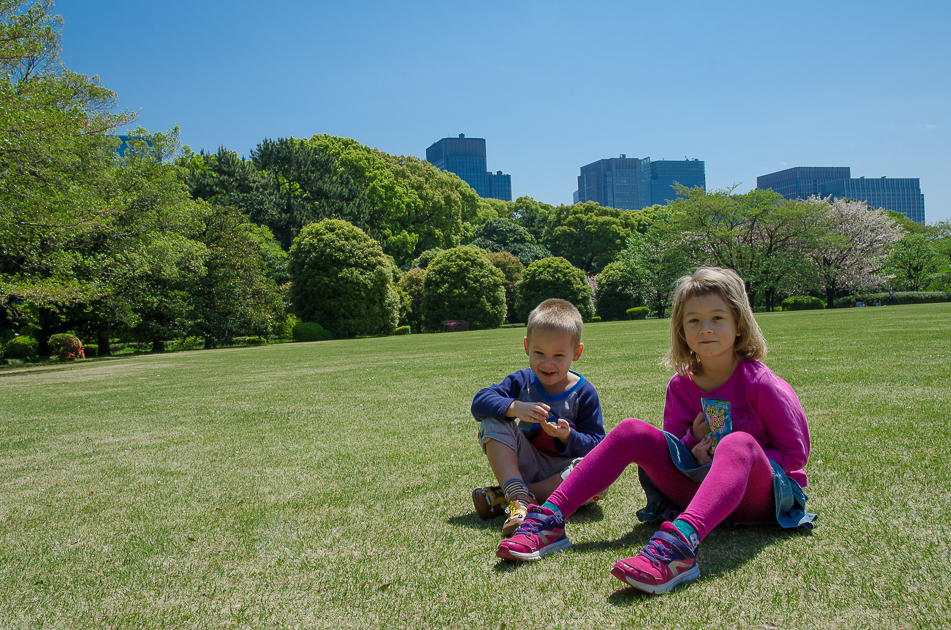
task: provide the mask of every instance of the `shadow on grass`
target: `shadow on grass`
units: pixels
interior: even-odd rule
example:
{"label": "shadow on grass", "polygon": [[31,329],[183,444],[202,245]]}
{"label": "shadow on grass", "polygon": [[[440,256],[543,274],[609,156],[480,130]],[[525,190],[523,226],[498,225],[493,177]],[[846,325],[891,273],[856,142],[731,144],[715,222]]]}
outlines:
{"label": "shadow on grass", "polygon": [[[766,548],[791,538],[811,534],[807,531],[787,530],[774,526],[742,526],[732,531],[723,526],[718,527],[708,534],[700,550],[698,560],[701,570],[700,579],[711,578],[728,574],[752,559]],[[659,523],[642,523],[628,534],[614,541],[585,543],[575,546],[576,550],[605,550],[615,548],[631,548],[628,557],[636,554],[641,548],[636,546],[648,543],[651,534],[659,527]],[[652,596],[635,588],[619,586],[619,590],[608,597],[608,601],[614,606],[626,606],[643,603],[649,600]],[[686,583],[675,588],[673,593],[689,587],[691,583]]]}
{"label": "shadow on grass", "polygon": [[[448,518],[446,521],[449,525],[465,527],[475,530],[500,530],[504,519],[501,516],[484,520],[478,517],[477,512],[473,511],[466,514],[463,514]],[[569,518],[568,522],[579,522],[583,523],[592,522],[598,522],[604,519],[604,513],[600,506],[596,504],[589,506],[585,506]]]}

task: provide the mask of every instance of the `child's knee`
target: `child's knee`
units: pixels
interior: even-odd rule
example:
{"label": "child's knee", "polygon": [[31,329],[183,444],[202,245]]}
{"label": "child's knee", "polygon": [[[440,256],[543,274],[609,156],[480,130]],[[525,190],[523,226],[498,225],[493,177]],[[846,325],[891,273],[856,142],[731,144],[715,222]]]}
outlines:
{"label": "child's knee", "polygon": [[737,459],[741,459],[750,463],[754,462],[762,452],[762,447],[758,444],[753,436],[744,432],[732,432],[721,438],[716,447],[716,455],[725,455]]}

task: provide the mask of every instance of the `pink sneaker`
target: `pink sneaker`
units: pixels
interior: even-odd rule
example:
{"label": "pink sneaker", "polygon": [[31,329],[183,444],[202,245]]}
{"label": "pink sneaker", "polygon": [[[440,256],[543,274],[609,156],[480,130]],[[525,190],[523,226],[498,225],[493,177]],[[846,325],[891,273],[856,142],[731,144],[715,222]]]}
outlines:
{"label": "pink sneaker", "polygon": [[531,505],[528,509],[525,518],[512,537],[502,540],[495,555],[499,557],[512,560],[533,561],[553,552],[568,548],[571,544],[564,532],[564,520],[553,511],[547,508]]}
{"label": "pink sneaker", "polygon": [[687,582],[697,580],[700,573],[696,561],[696,552],[685,540],[673,524],[665,521],[660,530],[653,535],[648,545],[635,557],[618,561],[611,572],[615,577],[640,590],[655,594],[666,593],[682,582]]}

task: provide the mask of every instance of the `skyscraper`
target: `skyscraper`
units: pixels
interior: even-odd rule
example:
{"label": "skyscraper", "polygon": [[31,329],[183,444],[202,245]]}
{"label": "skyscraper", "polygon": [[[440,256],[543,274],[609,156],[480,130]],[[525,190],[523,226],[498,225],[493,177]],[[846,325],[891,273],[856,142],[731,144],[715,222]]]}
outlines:
{"label": "skyscraper", "polygon": [[904,213],[911,220],[920,223],[925,223],[924,197],[920,190],[920,180],[916,178],[851,178],[850,167],[796,167],[757,177],[757,189],[771,189],[787,199],[805,199],[812,196],[852,199],[865,202],[873,207]]}
{"label": "skyscraper", "polygon": [[512,201],[511,176],[500,171],[493,173],[487,171],[486,147],[485,140],[481,138],[466,138],[464,134],[459,134],[458,138],[443,138],[426,149],[426,160],[436,167],[456,174],[470,185],[480,197]]}
{"label": "skyscraper", "polygon": [[578,189],[573,196],[574,203],[594,201],[603,206],[628,210],[637,210],[656,204],[664,204],[677,196],[672,185],[679,183],[689,188],[697,186],[705,188],[705,162],[696,159],[680,161],[658,160],[631,158],[623,154],[618,158],[602,159],[582,167],[578,179]]}

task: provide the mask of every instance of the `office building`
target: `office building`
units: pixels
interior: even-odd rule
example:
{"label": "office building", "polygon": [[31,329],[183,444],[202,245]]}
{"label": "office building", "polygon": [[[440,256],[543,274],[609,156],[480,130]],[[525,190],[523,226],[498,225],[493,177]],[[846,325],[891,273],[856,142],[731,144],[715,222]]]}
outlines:
{"label": "office building", "polygon": [[657,204],[664,204],[677,197],[673,185],[678,183],[690,188],[697,186],[705,189],[705,163],[697,159],[680,161],[662,160],[653,161],[649,158],[628,158],[624,153],[618,158],[602,159],[582,167],[578,179],[578,188],[573,197],[574,203],[593,201],[603,206],[628,210],[636,210]]}
{"label": "office building", "polygon": [[480,197],[512,201],[511,176],[500,171],[493,173],[487,171],[486,147],[485,140],[481,138],[466,138],[464,134],[459,134],[458,138],[443,138],[426,149],[426,160],[438,168],[454,173],[469,184]]}
{"label": "office building", "polygon": [[788,199],[806,199],[811,196],[840,198],[863,201],[873,207],[904,213],[911,220],[923,224],[925,220],[924,197],[920,190],[920,180],[916,178],[851,178],[850,167],[796,167],[757,177],[757,189],[771,189]]}

